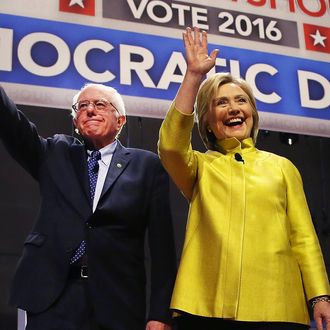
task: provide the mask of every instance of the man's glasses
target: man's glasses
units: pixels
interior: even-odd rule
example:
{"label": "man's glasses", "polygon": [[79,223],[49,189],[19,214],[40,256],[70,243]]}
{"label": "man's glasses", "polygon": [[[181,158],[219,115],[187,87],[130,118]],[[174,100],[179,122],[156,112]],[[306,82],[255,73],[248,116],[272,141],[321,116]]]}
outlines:
{"label": "man's glasses", "polygon": [[94,101],[84,100],[78,102],[73,105],[72,106],[73,110],[77,113],[83,112],[87,110],[90,105],[92,105],[94,109],[99,110],[97,111],[102,111],[106,110],[109,106],[110,104],[112,108],[113,106],[114,111],[117,111],[119,115],[120,114],[116,107],[110,102],[108,100],[104,99]]}

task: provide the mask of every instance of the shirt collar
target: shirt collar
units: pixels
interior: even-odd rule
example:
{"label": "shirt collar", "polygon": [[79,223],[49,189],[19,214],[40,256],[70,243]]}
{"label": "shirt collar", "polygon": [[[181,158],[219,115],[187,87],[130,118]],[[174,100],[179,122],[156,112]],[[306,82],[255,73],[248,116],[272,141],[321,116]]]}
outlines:
{"label": "shirt collar", "polygon": [[[117,144],[117,140],[115,140],[115,141],[100,149],[99,150],[101,154],[101,161],[107,166],[110,164],[112,156],[116,148]],[[87,150],[88,157],[90,157],[92,150]]]}

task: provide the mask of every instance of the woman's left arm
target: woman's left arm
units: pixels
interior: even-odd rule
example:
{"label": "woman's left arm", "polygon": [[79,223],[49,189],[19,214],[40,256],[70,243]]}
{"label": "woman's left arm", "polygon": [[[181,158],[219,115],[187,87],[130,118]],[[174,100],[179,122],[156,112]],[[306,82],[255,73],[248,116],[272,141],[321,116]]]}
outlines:
{"label": "woman's left arm", "polygon": [[282,168],[286,186],[287,198],[287,213],[290,229],[290,241],[293,252],[298,262],[302,277],[307,298],[309,300],[315,297],[330,294],[329,282],[321,249],[319,242],[312,220],[303,188],[303,183],[299,172],[289,159],[283,159]]}

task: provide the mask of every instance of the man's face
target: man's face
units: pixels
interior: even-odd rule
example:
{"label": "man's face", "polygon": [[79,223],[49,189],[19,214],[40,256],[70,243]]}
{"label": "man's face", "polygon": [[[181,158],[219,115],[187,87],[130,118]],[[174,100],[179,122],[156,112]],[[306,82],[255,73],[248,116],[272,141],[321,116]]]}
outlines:
{"label": "man's face", "polygon": [[116,109],[112,104],[108,94],[101,88],[94,86],[90,86],[82,91],[77,101],[79,104],[76,117],[74,120],[74,124],[85,141],[93,147],[99,149],[113,142],[121,128],[126,123],[126,117],[120,115]]}

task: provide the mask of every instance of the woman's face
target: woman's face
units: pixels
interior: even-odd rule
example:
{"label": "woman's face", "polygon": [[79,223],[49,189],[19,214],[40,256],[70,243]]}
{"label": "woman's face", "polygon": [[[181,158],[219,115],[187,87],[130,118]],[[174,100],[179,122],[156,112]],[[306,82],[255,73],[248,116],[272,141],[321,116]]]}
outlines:
{"label": "woman's face", "polygon": [[220,87],[217,94],[212,102],[211,108],[208,113],[208,121],[209,125],[207,129],[211,130],[218,140],[221,140],[227,138],[235,137],[240,140],[250,137],[253,125],[252,108],[249,102],[248,95],[237,85],[233,83],[228,83]]}

